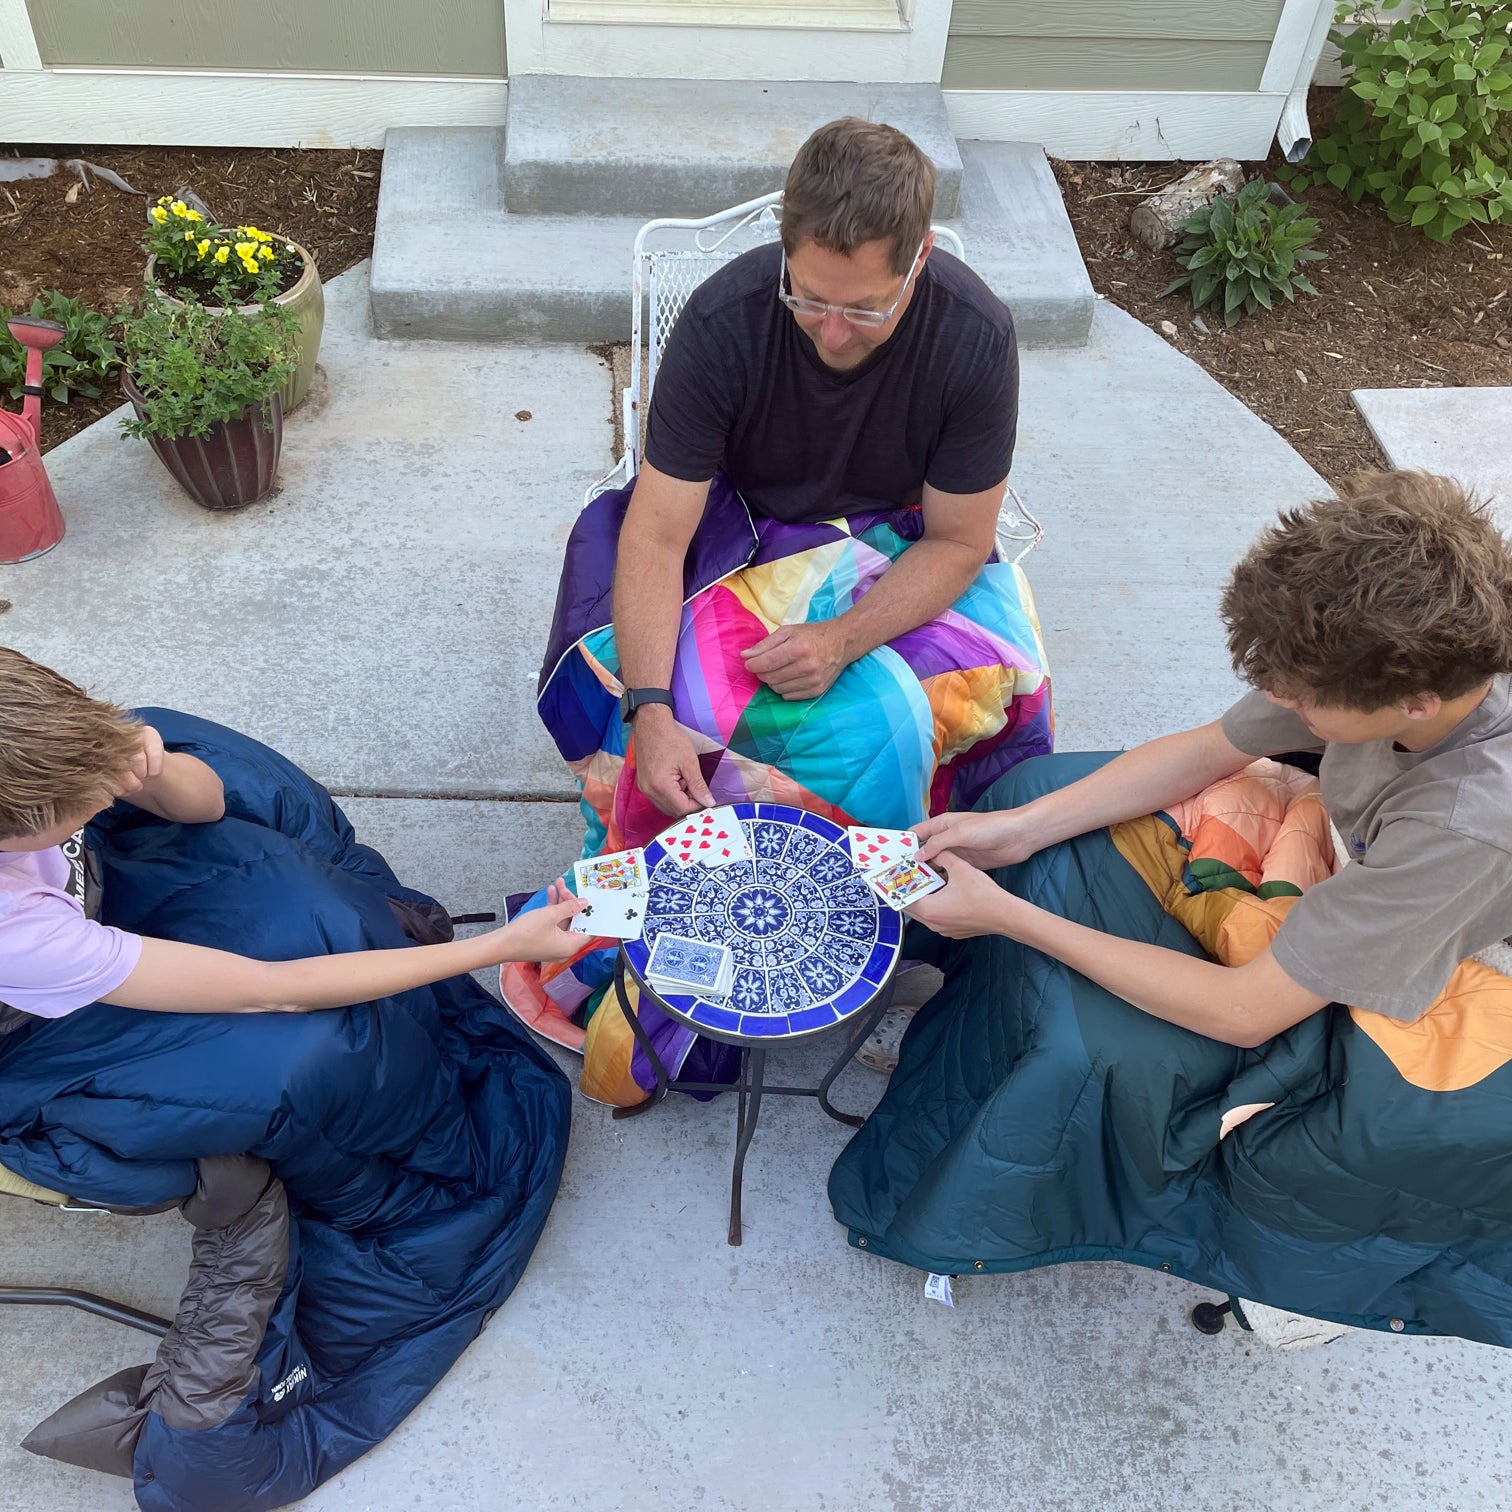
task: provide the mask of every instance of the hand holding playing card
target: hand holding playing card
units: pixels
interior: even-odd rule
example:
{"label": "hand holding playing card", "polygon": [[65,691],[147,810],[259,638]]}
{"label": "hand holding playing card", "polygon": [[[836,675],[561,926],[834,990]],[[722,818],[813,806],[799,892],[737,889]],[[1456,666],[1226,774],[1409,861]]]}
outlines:
{"label": "hand holding playing card", "polygon": [[1015,899],[1001,889],[984,873],[952,853],[943,852],[936,859],[945,876],[946,886],[906,906],[907,915],[945,938],[963,939],[996,933],[1009,933],[1007,925]]}

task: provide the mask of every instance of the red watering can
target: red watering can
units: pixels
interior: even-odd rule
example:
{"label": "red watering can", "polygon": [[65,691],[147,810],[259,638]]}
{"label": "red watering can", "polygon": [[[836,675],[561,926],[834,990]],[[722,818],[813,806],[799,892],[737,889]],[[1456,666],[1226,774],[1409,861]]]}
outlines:
{"label": "red watering can", "polygon": [[40,438],[41,378],[44,351],[59,343],[66,333],[59,323],[31,317],[18,317],[9,321],[9,331],[27,351],[22,413],[0,412],[0,564],[18,563],[43,554],[58,543],[64,535],[64,521],[41,458]]}

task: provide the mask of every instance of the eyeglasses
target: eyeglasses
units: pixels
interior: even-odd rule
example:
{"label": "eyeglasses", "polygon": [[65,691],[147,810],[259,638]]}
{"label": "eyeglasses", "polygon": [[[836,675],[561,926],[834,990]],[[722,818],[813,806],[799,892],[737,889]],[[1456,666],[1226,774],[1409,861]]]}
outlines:
{"label": "eyeglasses", "polygon": [[892,320],[917,272],[928,238],[920,244],[904,282],[891,306],[882,311],[850,306],[835,305],[799,296],[788,292],[789,279],[785,248],[782,257],[779,287],[779,300],[797,314],[812,317],[823,317],[832,313],[837,314],[851,325],[870,328],[880,328]]}

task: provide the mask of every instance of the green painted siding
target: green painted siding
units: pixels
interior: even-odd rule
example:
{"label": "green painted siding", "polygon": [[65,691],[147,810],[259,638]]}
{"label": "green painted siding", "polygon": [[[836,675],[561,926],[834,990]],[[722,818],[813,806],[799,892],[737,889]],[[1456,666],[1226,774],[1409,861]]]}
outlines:
{"label": "green painted siding", "polygon": [[28,0],[39,49],[45,65],[83,65],[505,77],[504,0],[445,0],[429,5],[404,0],[177,0]]}
{"label": "green painted siding", "polygon": [[958,0],[953,9],[942,78],[943,88],[980,89],[1130,91],[1249,91],[1258,89],[1284,0],[1048,0]]}

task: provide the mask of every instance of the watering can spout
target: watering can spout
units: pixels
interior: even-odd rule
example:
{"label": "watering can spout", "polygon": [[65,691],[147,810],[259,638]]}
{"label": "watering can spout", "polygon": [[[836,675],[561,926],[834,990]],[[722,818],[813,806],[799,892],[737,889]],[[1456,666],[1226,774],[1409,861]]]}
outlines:
{"label": "watering can spout", "polygon": [[22,418],[31,431],[35,444],[40,445],[40,414],[43,391],[41,377],[44,353],[63,339],[66,333],[64,327],[56,322],[31,316],[18,316],[8,322],[9,331],[18,343],[27,349]]}

